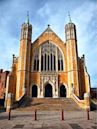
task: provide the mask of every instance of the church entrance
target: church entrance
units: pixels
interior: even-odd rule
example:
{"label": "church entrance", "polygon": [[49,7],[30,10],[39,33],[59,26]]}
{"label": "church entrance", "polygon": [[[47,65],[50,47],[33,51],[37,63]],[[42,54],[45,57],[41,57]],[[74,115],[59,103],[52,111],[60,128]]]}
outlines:
{"label": "church entrance", "polygon": [[45,97],[52,97],[52,86],[49,84],[48,83],[45,87]]}
{"label": "church entrance", "polygon": [[37,87],[38,86],[34,85],[32,87],[32,97],[37,97]]}
{"label": "church entrance", "polygon": [[60,97],[66,97],[66,89],[64,85],[61,85],[60,88]]}

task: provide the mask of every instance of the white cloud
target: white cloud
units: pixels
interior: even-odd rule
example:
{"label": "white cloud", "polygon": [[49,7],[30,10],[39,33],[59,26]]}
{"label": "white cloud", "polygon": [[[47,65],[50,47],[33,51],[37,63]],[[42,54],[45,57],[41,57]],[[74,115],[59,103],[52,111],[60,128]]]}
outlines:
{"label": "white cloud", "polygon": [[[73,13],[73,17],[75,17],[74,21],[77,25],[78,42],[79,53],[80,57],[83,53],[86,55],[86,65],[88,69],[88,71],[91,77],[91,80],[92,86],[97,86],[97,79],[94,78],[94,75],[97,75],[97,70],[96,72],[97,64],[97,43],[96,45],[97,40],[96,37],[97,33],[96,29],[97,31],[96,21],[97,19],[95,19],[97,10],[96,7],[95,3],[90,2],[89,4],[89,2],[85,2],[80,8],[76,9]],[[92,24],[93,26],[90,25]]]}
{"label": "white cloud", "polygon": [[[97,75],[96,69],[97,67],[97,43],[96,45],[97,39],[96,40],[97,31],[97,27],[94,27],[97,25],[96,16],[97,9],[96,8],[96,3],[97,2],[88,0],[84,1],[84,0],[79,1],[73,0],[72,1],[68,0],[69,1],[64,0],[60,1],[56,0],[50,1],[42,1],[40,4],[38,0],[33,0],[33,3],[31,0],[27,1],[28,0],[24,0],[18,1],[20,0],[14,1],[10,0],[10,2],[8,1],[4,3],[4,1],[2,6],[0,6],[0,57],[3,61],[0,61],[0,68],[3,68],[8,69],[11,67],[12,55],[14,53],[18,56],[19,46],[20,26],[23,22],[25,18],[26,12],[29,9],[30,13],[33,29],[32,33],[32,40],[35,40],[41,33],[46,28],[47,24],[50,24],[52,29],[61,37],[63,41],[65,41],[65,37],[64,28],[65,25],[68,21],[68,9],[71,13],[72,21],[76,24],[77,28],[78,44],[79,51],[79,55],[85,54],[86,56],[86,63],[89,73],[91,76],[92,86],[96,85],[97,84],[97,80],[95,79],[95,75]],[[9,8],[7,11],[7,7]]]}
{"label": "white cloud", "polygon": [[0,25],[1,25],[0,30],[0,57],[1,59],[0,64],[0,68],[2,68],[6,70],[8,69],[9,71],[11,66],[12,60],[12,54],[17,53],[18,53],[18,48],[19,42],[18,43],[19,39],[18,39],[12,35],[10,33],[11,29],[9,25],[11,18],[11,16],[7,17],[8,16],[5,16],[1,18]]}

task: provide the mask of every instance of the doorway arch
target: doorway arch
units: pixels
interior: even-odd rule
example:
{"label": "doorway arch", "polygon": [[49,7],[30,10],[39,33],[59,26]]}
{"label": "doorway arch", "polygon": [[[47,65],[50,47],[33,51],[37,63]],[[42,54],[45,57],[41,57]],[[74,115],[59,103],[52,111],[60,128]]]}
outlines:
{"label": "doorway arch", "polygon": [[61,85],[60,88],[60,97],[66,97],[67,93],[66,92],[66,87],[63,85]]}
{"label": "doorway arch", "polygon": [[45,92],[44,96],[47,97],[52,97],[52,88],[51,84],[48,83],[45,87]]}
{"label": "doorway arch", "polygon": [[32,87],[32,97],[37,97],[37,87],[38,86],[34,85]]}

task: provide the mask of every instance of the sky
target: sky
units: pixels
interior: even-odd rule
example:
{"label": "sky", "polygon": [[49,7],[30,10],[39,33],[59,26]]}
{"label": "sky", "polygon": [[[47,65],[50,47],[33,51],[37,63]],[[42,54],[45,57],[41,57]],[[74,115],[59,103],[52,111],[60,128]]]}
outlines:
{"label": "sky", "polygon": [[69,21],[68,15],[68,11],[69,11],[71,16],[72,21],[76,26],[77,31],[77,35],[78,53],[80,58],[84,53],[85,55],[85,61],[87,68],[89,74],[91,79],[91,86],[93,87],[97,87],[97,17],[97,0],[0,0],[0,69],[9,70],[11,69],[12,60],[12,56],[14,53],[17,57],[19,54],[20,34],[21,26],[26,20],[27,11],[29,11],[29,15],[30,21],[33,27],[32,38],[32,43],[46,28],[49,23],[51,27],[54,32],[65,42],[65,32],[64,28],[65,26]]}

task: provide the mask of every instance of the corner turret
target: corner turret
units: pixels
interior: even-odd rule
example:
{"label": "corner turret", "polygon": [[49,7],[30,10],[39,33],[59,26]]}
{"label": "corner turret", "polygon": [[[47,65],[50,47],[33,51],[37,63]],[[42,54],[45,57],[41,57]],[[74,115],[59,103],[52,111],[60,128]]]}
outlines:
{"label": "corner turret", "polygon": [[27,39],[30,41],[31,41],[32,35],[32,26],[33,25],[29,24],[29,14],[27,12],[26,22],[22,24],[21,31],[21,35],[20,40]]}
{"label": "corner turret", "polygon": [[18,70],[16,90],[16,100],[19,101],[24,95],[28,95],[29,89],[29,84],[30,68],[30,62],[31,50],[31,46],[32,30],[32,26],[29,22],[29,15],[27,14],[26,22],[22,24],[21,30],[20,43],[19,59],[18,60]]}

